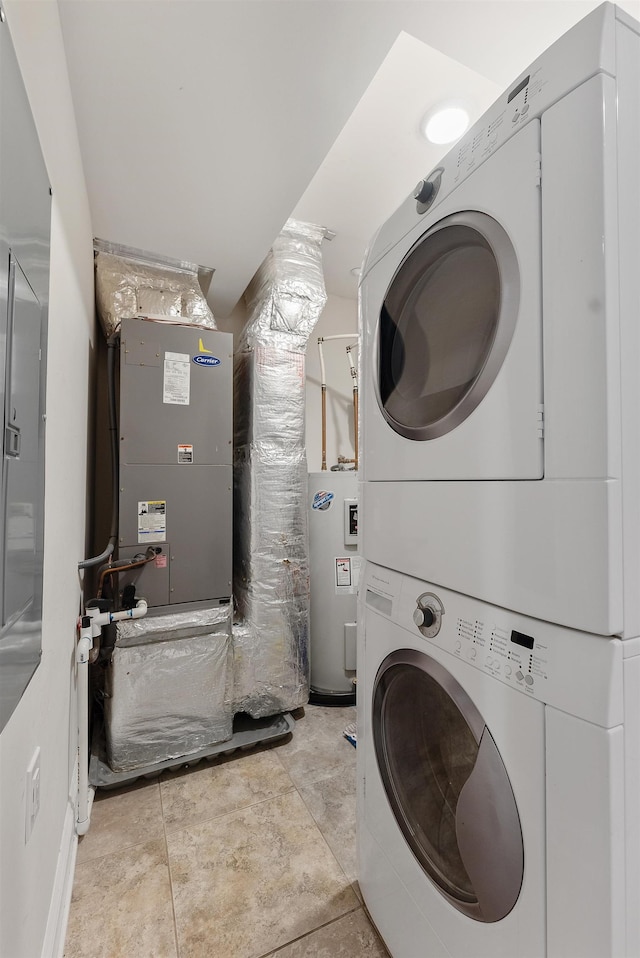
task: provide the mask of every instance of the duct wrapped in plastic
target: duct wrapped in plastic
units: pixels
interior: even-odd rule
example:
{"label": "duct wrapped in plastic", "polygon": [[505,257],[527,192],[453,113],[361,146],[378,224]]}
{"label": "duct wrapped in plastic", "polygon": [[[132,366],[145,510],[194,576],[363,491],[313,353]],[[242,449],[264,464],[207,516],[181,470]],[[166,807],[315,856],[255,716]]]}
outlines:
{"label": "duct wrapped in plastic", "polygon": [[139,316],[154,318],[173,318],[179,322],[216,329],[216,323],[200,287],[197,265],[162,259],[123,247],[96,241],[95,267],[96,271],[96,302],[99,317],[107,337],[117,332],[123,319]]}
{"label": "duct wrapped in plastic", "polygon": [[307,507],[307,465],[305,447],[305,345],[327,301],[322,272],[321,243],[325,232],[320,227],[289,221],[251,284],[248,295],[250,317],[239,344],[234,363],[235,445],[234,474],[235,494],[234,592],[241,624],[234,627],[234,663],[236,708],[259,718],[305,705],[309,695],[309,573]]}
{"label": "duct wrapped in plastic", "polygon": [[233,709],[233,656],[231,642],[231,607],[227,605],[203,610],[124,621],[117,624],[116,639],[106,678],[105,725],[108,762],[114,772],[129,771],[188,755],[232,737]]}
{"label": "duct wrapped in plastic", "polygon": [[306,501],[307,465],[303,449],[288,457],[285,468],[279,458],[279,450],[267,442],[253,448],[244,462],[237,459],[234,470],[236,499],[245,504],[236,527],[237,560],[235,594],[239,613],[244,619],[248,630],[234,633],[235,707],[257,718],[305,705],[309,695],[309,582],[307,514],[299,505]]}
{"label": "duct wrapped in plastic", "polygon": [[327,301],[323,275],[321,243],[325,235],[324,228],[290,219],[282,230],[248,288],[246,298],[250,317],[243,331],[239,350],[250,349],[257,344],[272,345],[304,353],[308,339]]}

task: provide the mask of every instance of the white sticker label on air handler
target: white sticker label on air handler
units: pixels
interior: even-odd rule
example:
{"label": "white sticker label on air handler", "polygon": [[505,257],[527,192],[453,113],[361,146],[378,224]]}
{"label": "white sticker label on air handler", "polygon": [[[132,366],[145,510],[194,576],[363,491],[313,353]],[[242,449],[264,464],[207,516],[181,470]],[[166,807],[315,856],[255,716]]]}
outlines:
{"label": "white sticker label on air handler", "polygon": [[153,501],[148,501],[138,502],[138,543],[166,541],[166,500],[157,500]]}
{"label": "white sticker label on air handler", "polygon": [[178,463],[193,463],[194,460],[193,455],[193,444],[178,444],[177,451],[177,459]]}
{"label": "white sticker label on air handler", "polygon": [[163,382],[163,403],[171,404],[190,405],[190,378],[191,370],[189,354],[166,352],[164,359]]}
{"label": "white sticker label on air handler", "polygon": [[357,594],[358,589],[361,561],[360,556],[355,555],[346,557],[335,557],[335,594]]}

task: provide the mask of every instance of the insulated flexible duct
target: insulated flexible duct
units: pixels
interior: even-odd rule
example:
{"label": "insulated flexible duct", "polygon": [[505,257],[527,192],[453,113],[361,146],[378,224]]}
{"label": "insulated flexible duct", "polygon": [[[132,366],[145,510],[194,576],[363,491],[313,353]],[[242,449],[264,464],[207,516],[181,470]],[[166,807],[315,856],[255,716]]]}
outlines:
{"label": "insulated flexible duct", "polygon": [[235,353],[234,368],[235,440],[234,479],[235,542],[234,547],[234,593],[241,622],[234,629],[235,684],[236,708],[258,718],[299,707],[309,700],[309,574],[307,508],[307,465],[305,447],[305,353],[307,341],[326,303],[321,250],[325,229],[289,219],[248,289],[249,318]]}
{"label": "insulated flexible duct", "polygon": [[119,330],[122,319],[141,315],[153,319],[158,318],[216,329],[216,323],[203,294],[199,281],[199,267],[194,264],[174,260],[95,239],[96,302],[99,319],[108,338]]}

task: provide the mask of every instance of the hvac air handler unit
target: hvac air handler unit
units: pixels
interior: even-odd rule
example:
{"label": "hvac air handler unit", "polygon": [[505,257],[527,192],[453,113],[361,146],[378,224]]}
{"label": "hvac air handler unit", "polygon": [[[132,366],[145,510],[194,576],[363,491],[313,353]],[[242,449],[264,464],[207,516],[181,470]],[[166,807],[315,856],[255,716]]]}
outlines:
{"label": "hvac air handler unit", "polygon": [[144,566],[118,575],[120,594],[132,586],[147,599],[150,608],[195,608],[215,602],[228,603],[231,595],[232,526],[232,335],[214,330],[124,318],[121,330],[119,393],[119,486],[118,559],[127,560],[144,553],[154,557]]}
{"label": "hvac air handler unit", "polygon": [[[116,461],[111,496],[98,494],[97,541],[105,541],[110,497],[118,506],[111,514],[111,536],[97,572],[95,598],[86,604],[89,616],[97,607],[121,619],[128,609],[131,616],[108,627],[92,651],[94,700],[102,701],[103,739],[97,722],[89,776],[92,786],[113,786],[150,770],[170,766],[175,759],[208,750],[231,738],[233,731],[231,616],[232,510],[232,334],[172,321],[123,318],[119,334],[108,338],[107,387],[112,458]],[[99,414],[99,439],[106,433],[106,416]],[[134,614],[142,601],[148,612],[142,619]]]}

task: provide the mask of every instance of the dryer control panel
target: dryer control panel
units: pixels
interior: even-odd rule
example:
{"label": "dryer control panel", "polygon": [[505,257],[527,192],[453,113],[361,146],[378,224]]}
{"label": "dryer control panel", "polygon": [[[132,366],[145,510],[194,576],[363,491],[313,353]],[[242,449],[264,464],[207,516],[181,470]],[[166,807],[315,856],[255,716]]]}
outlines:
{"label": "dryer control panel", "polygon": [[[384,254],[421,221],[423,214],[433,209],[527,123],[536,118],[586,80],[600,72],[616,76],[615,45],[601,40],[606,30],[611,37],[616,14],[614,5],[602,4],[532,63],[476,122],[442,159],[437,169],[427,173],[415,189],[379,230],[367,254],[361,272],[360,283]],[[539,157],[530,171],[538,183],[540,178]],[[437,191],[429,185],[437,178]]]}

